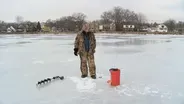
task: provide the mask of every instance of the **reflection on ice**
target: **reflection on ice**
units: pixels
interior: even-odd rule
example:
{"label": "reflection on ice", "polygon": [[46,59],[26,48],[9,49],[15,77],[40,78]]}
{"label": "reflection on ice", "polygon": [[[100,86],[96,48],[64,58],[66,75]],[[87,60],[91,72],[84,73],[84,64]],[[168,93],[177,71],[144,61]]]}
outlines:
{"label": "reflection on ice", "polygon": [[150,44],[154,44],[158,42],[155,40],[150,40],[138,39],[134,38],[136,39],[129,39],[121,41],[119,40],[120,41],[116,41],[112,42],[114,41],[104,42],[99,42],[100,45],[108,46],[121,47],[125,46],[126,45],[141,45]]}

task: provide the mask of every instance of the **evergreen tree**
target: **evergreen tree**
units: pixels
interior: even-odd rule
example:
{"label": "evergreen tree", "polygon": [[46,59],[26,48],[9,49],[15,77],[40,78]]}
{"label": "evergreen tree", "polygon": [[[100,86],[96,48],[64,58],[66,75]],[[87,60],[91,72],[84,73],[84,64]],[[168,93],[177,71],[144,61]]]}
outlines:
{"label": "evergreen tree", "polygon": [[39,31],[41,31],[41,25],[39,21],[37,24],[37,31],[41,32]]}

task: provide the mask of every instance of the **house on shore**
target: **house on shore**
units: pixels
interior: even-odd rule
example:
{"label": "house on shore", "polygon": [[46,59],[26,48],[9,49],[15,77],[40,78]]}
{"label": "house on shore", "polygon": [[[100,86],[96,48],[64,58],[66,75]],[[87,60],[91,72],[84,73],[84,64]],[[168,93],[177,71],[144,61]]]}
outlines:
{"label": "house on shore", "polygon": [[16,32],[20,33],[24,33],[22,32],[26,33],[26,27],[23,27],[25,26],[21,24],[21,26],[20,24],[17,28],[17,31]]}
{"label": "house on shore", "polygon": [[16,29],[12,26],[11,26],[7,28],[7,33],[11,33],[16,32]]}
{"label": "house on shore", "polygon": [[99,31],[115,31],[116,29],[115,25],[116,24],[113,23],[109,24],[99,25],[98,28]]}
{"label": "house on shore", "polygon": [[148,28],[147,31],[150,32],[154,32],[163,33],[167,33],[168,31],[168,29],[166,25],[162,24],[159,24],[154,27]]}
{"label": "house on shore", "polygon": [[127,24],[129,25],[123,25],[123,31],[128,32],[126,31],[133,32],[135,28],[135,25]]}

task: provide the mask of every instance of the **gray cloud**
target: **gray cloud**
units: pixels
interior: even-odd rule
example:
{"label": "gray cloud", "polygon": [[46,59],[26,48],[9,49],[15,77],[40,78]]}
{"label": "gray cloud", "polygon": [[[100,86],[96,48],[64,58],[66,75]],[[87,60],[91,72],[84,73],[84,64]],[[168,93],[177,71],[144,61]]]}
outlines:
{"label": "gray cloud", "polygon": [[75,12],[81,12],[85,13],[88,17],[88,21],[89,20],[99,19],[102,12],[111,9],[115,6],[120,6],[124,8],[132,10],[136,12],[141,12],[145,14],[150,21],[156,21],[161,22],[167,19],[172,18],[179,20],[184,20],[183,11],[184,13],[184,1],[180,0],[127,0],[79,0],[29,0],[0,0],[0,13],[1,15],[0,20],[9,21],[15,21],[15,16],[20,15],[24,17],[24,20],[38,21],[45,21],[50,18],[53,19],[59,18],[66,15],[70,15]]}

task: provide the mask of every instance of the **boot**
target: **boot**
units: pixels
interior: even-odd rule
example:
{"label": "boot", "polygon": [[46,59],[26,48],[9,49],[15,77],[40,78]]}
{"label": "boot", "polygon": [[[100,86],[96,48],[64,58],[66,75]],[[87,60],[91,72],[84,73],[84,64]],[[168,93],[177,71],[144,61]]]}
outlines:
{"label": "boot", "polygon": [[86,75],[81,75],[81,78],[86,78],[88,76]]}
{"label": "boot", "polygon": [[91,77],[92,79],[96,79],[96,75],[92,75]]}

